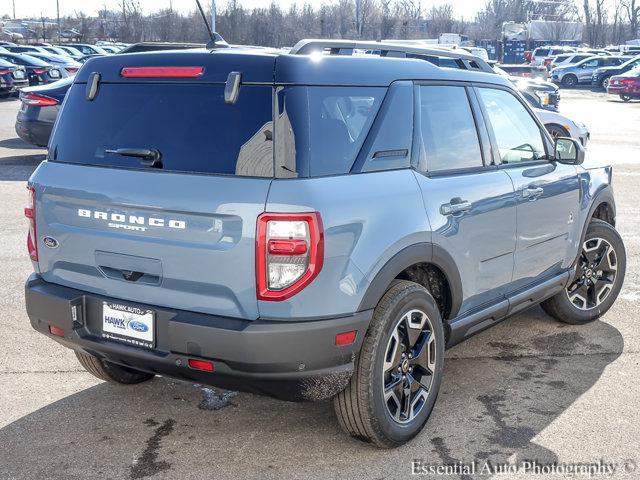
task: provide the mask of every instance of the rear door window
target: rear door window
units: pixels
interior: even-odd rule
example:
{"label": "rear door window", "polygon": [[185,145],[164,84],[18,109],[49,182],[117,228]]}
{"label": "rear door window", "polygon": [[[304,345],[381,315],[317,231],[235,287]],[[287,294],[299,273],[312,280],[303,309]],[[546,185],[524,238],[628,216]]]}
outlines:
{"label": "rear door window", "polygon": [[549,52],[549,49],[543,48],[537,48],[534,52],[534,56],[547,56]]}
{"label": "rear door window", "polygon": [[476,127],[468,97],[464,87],[452,86],[419,86],[419,127],[418,131],[421,146],[419,166],[419,170],[426,170],[433,172],[478,167],[483,166],[482,157]]}
{"label": "rear door window", "polygon": [[64,108],[56,126],[50,145],[49,158],[54,161],[91,165],[130,168],[144,168],[140,158],[119,155],[111,152],[118,149],[152,149],[160,152],[163,170],[249,176],[273,176],[272,86],[243,85],[236,103],[231,105],[224,102],[224,85],[197,84],[101,84],[96,98],[92,102],[85,99],[86,84],[74,84],[68,93]]}

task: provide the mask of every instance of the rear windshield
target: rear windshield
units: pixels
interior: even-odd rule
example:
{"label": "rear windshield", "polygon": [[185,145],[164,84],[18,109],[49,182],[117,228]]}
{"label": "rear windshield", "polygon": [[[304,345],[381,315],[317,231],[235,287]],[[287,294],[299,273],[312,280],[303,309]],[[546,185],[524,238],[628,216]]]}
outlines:
{"label": "rear windshield", "polygon": [[100,85],[97,96],[92,102],[86,99],[86,84],[74,84],[70,90],[50,143],[49,160],[79,164],[132,168],[149,168],[142,165],[144,159],[108,152],[120,149],[152,149],[161,153],[162,170],[203,173],[271,177],[273,172],[272,86],[242,86],[236,104],[226,104],[224,100],[224,85],[200,84],[104,84]]}
{"label": "rear windshield", "polygon": [[549,49],[547,48],[538,48],[534,51],[534,55],[537,56],[545,56],[549,53]]}
{"label": "rear windshield", "polygon": [[377,114],[387,89],[386,87],[359,87],[291,86],[279,91],[277,100],[278,108],[276,130],[276,163],[278,170],[277,175],[281,176],[286,170],[296,176],[309,177],[344,174],[349,173]]}

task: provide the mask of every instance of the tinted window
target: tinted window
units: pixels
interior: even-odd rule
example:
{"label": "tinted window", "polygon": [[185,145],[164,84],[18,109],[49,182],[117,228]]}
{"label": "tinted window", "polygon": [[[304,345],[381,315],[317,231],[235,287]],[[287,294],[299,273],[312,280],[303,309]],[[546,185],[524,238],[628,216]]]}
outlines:
{"label": "tinted window", "polygon": [[555,62],[558,63],[562,62],[568,59],[569,57],[569,55],[559,55],[555,58]]}
{"label": "tinted window", "polygon": [[605,60],[604,58],[603,64],[606,66],[615,66],[621,64],[621,60],[616,58],[606,58]]}
{"label": "tinted window", "polygon": [[480,98],[486,110],[499,150],[502,163],[514,163],[547,158],[542,137],[539,127],[531,115],[515,96],[505,90],[479,88]]}
{"label": "tinted window", "polygon": [[549,49],[545,48],[537,48],[534,52],[534,56],[547,56],[549,52]]}
{"label": "tinted window", "polygon": [[45,67],[49,64],[37,58],[24,54],[6,55],[0,54],[0,58],[4,59],[15,64],[26,66]]}
{"label": "tinted window", "polygon": [[69,92],[50,145],[49,158],[64,162],[121,167],[141,168],[141,159],[107,152],[122,148],[156,149],[161,153],[164,170],[257,176],[273,176],[272,109],[272,88],[267,86],[242,86],[237,102],[231,106],[224,101],[224,85],[166,84],[102,84],[94,101],[85,100],[86,84],[74,84]]}
{"label": "tinted window", "polygon": [[598,59],[594,59],[592,60],[588,60],[586,61],[581,63],[580,66],[583,68],[593,68],[598,67],[600,63]]}
{"label": "tinted window", "polygon": [[[320,176],[349,173],[376,115],[387,89],[383,87],[313,87],[297,86],[283,89],[278,95],[278,108],[276,132],[276,141],[283,147],[276,150],[276,164],[280,165],[281,170],[294,172],[299,176]],[[284,171],[278,171],[275,175],[282,175]]]}
{"label": "tinted window", "polygon": [[420,126],[419,131],[421,143],[420,162],[419,169],[424,170],[432,171],[438,171],[483,166],[482,158],[475,124],[466,91],[463,87],[447,86],[420,86],[419,91],[419,116]]}

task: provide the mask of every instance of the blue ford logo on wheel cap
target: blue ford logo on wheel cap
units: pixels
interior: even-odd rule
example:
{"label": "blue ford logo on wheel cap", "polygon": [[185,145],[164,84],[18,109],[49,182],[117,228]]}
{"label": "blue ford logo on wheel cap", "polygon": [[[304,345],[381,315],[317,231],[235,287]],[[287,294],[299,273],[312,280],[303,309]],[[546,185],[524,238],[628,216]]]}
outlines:
{"label": "blue ford logo on wheel cap", "polygon": [[43,238],[43,242],[46,247],[51,248],[57,248],[59,245],[58,241],[54,238],[49,236],[47,236]]}
{"label": "blue ford logo on wheel cap", "polygon": [[150,329],[149,328],[145,323],[138,321],[132,321],[129,323],[129,327],[133,330],[134,330],[138,332],[146,332]]}

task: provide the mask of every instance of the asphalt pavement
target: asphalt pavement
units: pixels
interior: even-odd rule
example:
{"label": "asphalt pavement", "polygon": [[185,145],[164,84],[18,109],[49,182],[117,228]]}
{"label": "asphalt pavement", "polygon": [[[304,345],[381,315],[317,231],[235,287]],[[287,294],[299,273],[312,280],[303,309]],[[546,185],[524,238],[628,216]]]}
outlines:
{"label": "asphalt pavement", "polygon": [[578,469],[573,478],[640,478],[640,395],[639,372],[640,247],[640,101],[628,104],[586,90],[562,91],[561,112],[587,124],[593,132],[586,161],[613,164],[619,228],[625,241],[628,259],[626,282],[617,303],[602,319],[585,326],[569,326],[554,321],[537,307],[505,321],[446,352],[445,377],[435,410],[422,435],[397,450],[378,450],[350,438],[341,432],[329,402],[306,404],[287,403],[253,395],[219,390],[163,378],[130,388],[103,383],[82,370],[72,352],[32,330],[24,309],[23,283],[32,269],[25,248],[26,225],[22,210],[26,201],[25,181],[44,156],[44,149],[31,148],[16,138],[13,126],[19,103],[15,100],[0,101],[0,436],[0,479],[193,479],[348,478],[352,479],[409,478],[416,473],[441,472],[423,478],[569,478],[569,469]]}

